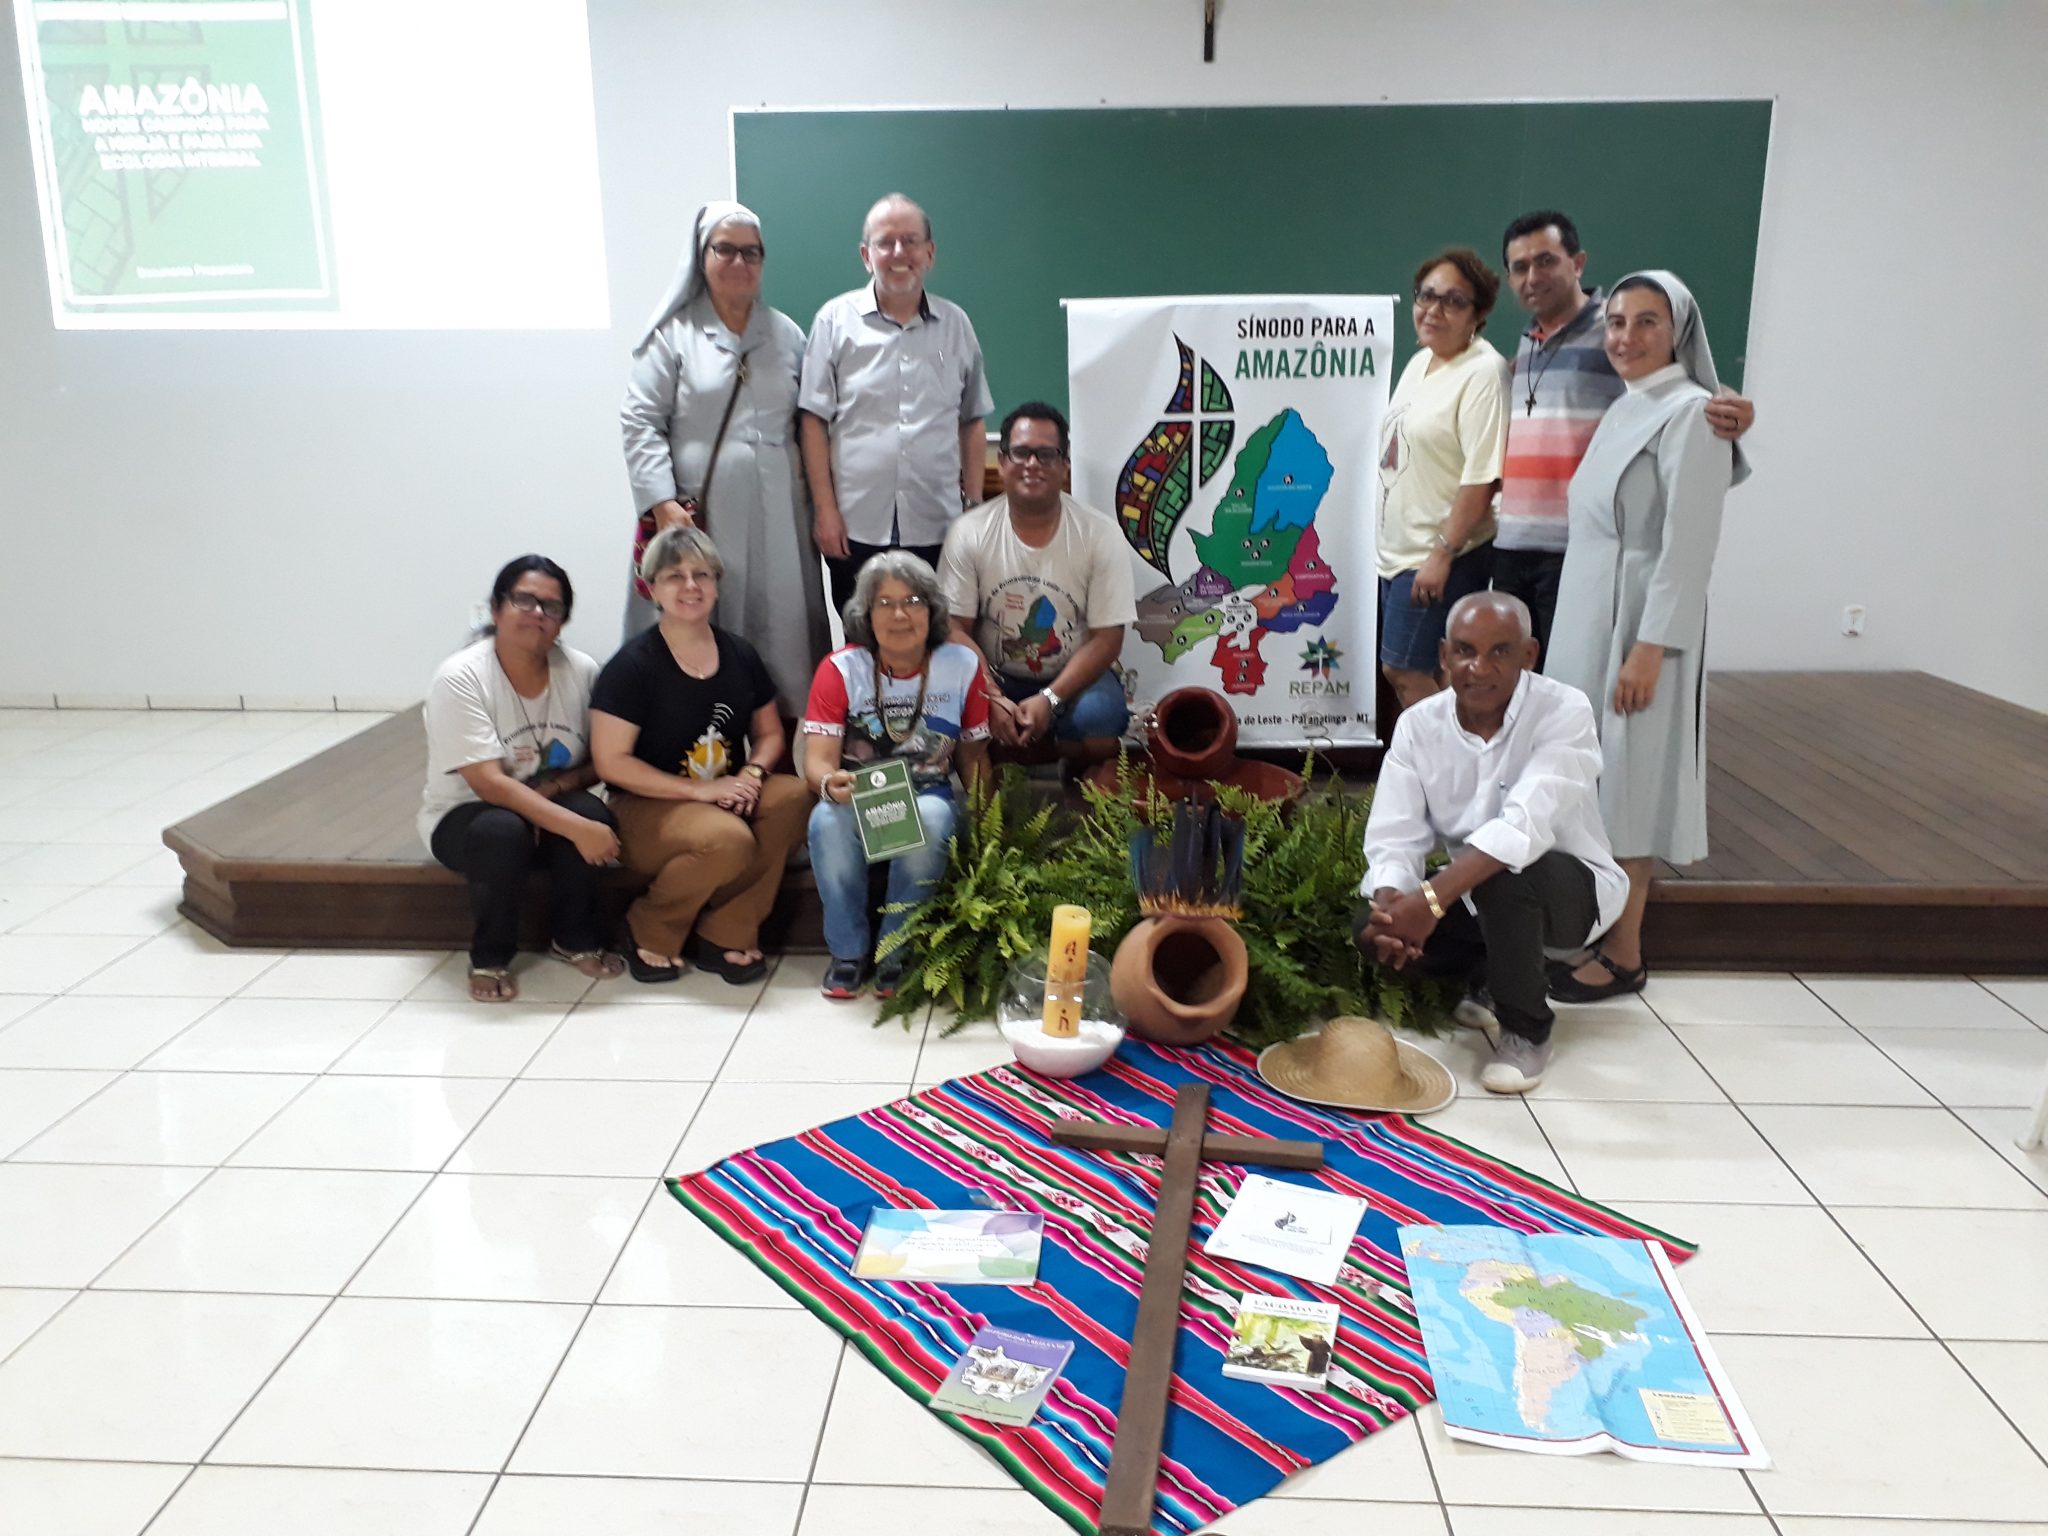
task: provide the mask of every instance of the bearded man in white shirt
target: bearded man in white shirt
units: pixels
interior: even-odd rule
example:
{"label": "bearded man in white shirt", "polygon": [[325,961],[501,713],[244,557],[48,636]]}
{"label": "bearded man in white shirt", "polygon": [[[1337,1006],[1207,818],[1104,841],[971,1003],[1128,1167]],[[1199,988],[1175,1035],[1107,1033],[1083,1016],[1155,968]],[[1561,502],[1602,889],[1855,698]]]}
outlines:
{"label": "bearded man in white shirt", "polygon": [[[1481,1085],[1495,1093],[1525,1093],[1539,1085],[1552,1057],[1552,1012],[1546,996],[1546,952],[1576,952],[1604,933],[1621,914],[1629,886],[1608,845],[1597,799],[1602,756],[1591,705],[1582,692],[1533,672],[1538,652],[1527,605],[1507,593],[1486,590],[1465,597],[1452,608],[1439,654],[1450,688],[1401,713],[1380,772],[1365,836],[1367,868],[1353,930],[1362,950],[1383,965],[1465,980],[1470,992],[1457,1017],[1486,1031],[1495,1053],[1481,1074]],[[1451,862],[1425,879],[1427,858],[1441,847]]]}

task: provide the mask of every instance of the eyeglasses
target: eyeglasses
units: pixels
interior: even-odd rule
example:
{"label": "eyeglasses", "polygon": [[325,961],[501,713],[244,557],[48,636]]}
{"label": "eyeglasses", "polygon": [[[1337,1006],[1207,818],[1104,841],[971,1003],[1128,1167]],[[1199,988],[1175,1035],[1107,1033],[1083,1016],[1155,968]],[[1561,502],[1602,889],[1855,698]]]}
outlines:
{"label": "eyeglasses", "polygon": [[709,569],[670,567],[655,576],[655,584],[666,583],[676,585],[714,585],[718,578]]}
{"label": "eyeglasses", "polygon": [[1065,459],[1066,453],[1057,447],[1038,447],[1020,446],[1008,448],[999,448],[999,457],[1018,463],[1037,463],[1048,466],[1056,464]]}
{"label": "eyeglasses", "polygon": [[899,611],[909,614],[914,614],[927,608],[927,599],[921,595],[913,594],[901,599],[882,597],[874,598],[871,605],[873,611],[883,614],[891,614]]}
{"label": "eyeglasses", "polygon": [[875,253],[886,255],[898,253],[914,254],[927,244],[925,237],[917,235],[885,237],[864,241],[866,248]]}
{"label": "eyeglasses", "polygon": [[713,255],[724,261],[738,260],[749,266],[758,266],[765,260],[765,248],[758,244],[737,244],[726,241],[712,241],[708,248]]}
{"label": "eyeglasses", "polygon": [[567,604],[563,600],[543,598],[529,591],[515,591],[506,597],[505,602],[515,610],[525,613],[540,613],[549,619],[558,622],[565,619],[569,610]]}
{"label": "eyeglasses", "polygon": [[1421,287],[1414,291],[1414,305],[1419,310],[1426,310],[1433,307],[1438,307],[1448,314],[1461,314],[1473,308],[1475,303],[1471,297],[1457,292],[1441,292],[1428,287]]}

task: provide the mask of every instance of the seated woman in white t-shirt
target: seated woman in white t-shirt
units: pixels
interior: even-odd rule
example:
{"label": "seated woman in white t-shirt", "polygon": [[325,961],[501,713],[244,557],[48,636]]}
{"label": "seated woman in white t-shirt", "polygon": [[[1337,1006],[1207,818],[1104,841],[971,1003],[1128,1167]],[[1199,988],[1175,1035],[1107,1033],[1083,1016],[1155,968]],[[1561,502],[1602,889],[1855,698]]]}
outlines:
{"label": "seated woman in white t-shirt", "polygon": [[609,809],[588,791],[597,779],[589,758],[589,699],[598,668],[591,658],[558,642],[574,601],[568,574],[552,560],[530,553],[508,563],[498,574],[490,596],[490,624],[478,640],[446,659],[433,678],[424,707],[429,769],[417,828],[436,860],[468,878],[474,924],[470,950],[469,992],[478,1001],[511,1001],[518,993],[511,971],[528,874],[539,864],[549,875],[551,954],[597,980],[623,971],[622,957],[604,950],[598,904],[599,872],[620,850]]}

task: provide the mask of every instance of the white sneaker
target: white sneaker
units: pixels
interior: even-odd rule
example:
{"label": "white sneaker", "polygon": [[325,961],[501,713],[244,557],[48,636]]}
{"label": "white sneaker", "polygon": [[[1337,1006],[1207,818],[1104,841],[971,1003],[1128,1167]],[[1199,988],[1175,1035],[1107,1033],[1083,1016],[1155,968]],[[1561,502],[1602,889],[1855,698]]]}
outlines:
{"label": "white sneaker", "polygon": [[1482,1071],[1480,1080],[1482,1088],[1497,1094],[1524,1094],[1539,1086],[1552,1058],[1553,1048],[1549,1041],[1537,1044],[1518,1034],[1502,1031],[1494,1041],[1494,1058]]}

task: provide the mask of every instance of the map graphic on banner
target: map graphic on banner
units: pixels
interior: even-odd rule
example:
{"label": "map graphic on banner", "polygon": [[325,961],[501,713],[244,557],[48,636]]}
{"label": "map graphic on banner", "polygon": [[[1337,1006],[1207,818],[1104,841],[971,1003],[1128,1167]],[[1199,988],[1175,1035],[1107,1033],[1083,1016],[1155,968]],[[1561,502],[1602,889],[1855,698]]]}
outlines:
{"label": "map graphic on banner", "polygon": [[140,7],[89,0],[24,0],[21,30],[38,142],[38,178],[61,309],[68,313],[177,309],[189,306],[333,309],[337,303],[304,0],[172,0]]}
{"label": "map graphic on banner", "polygon": [[1758,1468],[1771,1464],[1660,1249],[1652,1243],[1558,1234],[1523,1234],[1499,1227],[1410,1225],[1399,1230],[1412,1293],[1447,1431],[1453,1438],[1555,1455],[1611,1450],[1635,1459]]}
{"label": "map graphic on banner", "polygon": [[[1371,452],[1386,394],[1388,299],[1227,299],[1072,301],[1068,304],[1077,495],[1113,515],[1138,562],[1136,635],[1119,662],[1140,708],[1175,688],[1200,684],[1232,697],[1246,741],[1273,744],[1372,742],[1373,573],[1371,548],[1355,548],[1349,531],[1371,527]],[[1131,398],[1157,401],[1148,424],[1126,433],[1112,469],[1106,419],[1126,414]],[[1139,373],[1159,381],[1134,397]],[[1365,679],[1354,697],[1351,672]]]}

